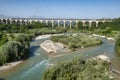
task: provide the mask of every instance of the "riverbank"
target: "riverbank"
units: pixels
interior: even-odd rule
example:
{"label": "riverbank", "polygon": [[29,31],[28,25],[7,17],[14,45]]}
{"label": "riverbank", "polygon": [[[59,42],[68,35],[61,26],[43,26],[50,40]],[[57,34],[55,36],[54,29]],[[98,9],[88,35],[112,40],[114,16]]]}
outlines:
{"label": "riverbank", "polygon": [[[57,70],[60,70],[58,71],[57,72],[58,72],[60,73],[54,74],[53,75],[58,79],[62,76],[63,80],[64,79],[68,80],[73,76],[74,75],[78,75],[73,77],[79,78],[77,77],[82,76],[82,79],[81,80],[85,77],[86,79],[86,75],[88,78],[88,75],[91,76],[96,75],[99,77],[99,75],[101,75],[100,78],[97,78],[98,79],[104,79],[105,74],[108,78],[109,76],[108,80],[110,79],[113,80],[118,80],[115,75],[112,74],[109,68],[110,65],[108,61],[107,63],[106,60],[108,60],[108,57],[102,54],[103,55],[100,55],[96,57],[95,56],[96,60],[90,58],[88,59],[89,58],[86,59],[82,58],[78,57],[80,58],[76,58],[69,60],[65,61],[61,61],[61,63],[58,63],[54,65],[55,64],[51,64],[48,66],[50,66],[46,72],[45,72],[43,76],[43,80],[46,80],[52,78],[48,75],[53,73],[50,72],[53,72]],[[69,77],[69,79],[68,78],[68,77],[64,76],[63,75],[67,75],[65,74],[72,75],[70,76]],[[82,73],[87,73],[87,75],[86,74],[85,74]],[[92,75],[90,75],[88,74],[91,74],[92,72]],[[62,71],[62,72],[60,72],[59,71]],[[84,74],[83,75],[82,75],[80,74]],[[61,75],[61,73],[63,74]],[[96,77],[94,78],[96,79]],[[103,75],[103,78],[102,77]]]}
{"label": "riverbank", "polygon": [[[30,58],[32,59],[29,59],[26,61],[20,64],[12,69],[11,69],[4,71],[1,72],[0,77],[3,78],[10,80],[18,79],[23,80],[28,80],[29,77],[29,80],[35,80],[33,79],[38,80],[43,78],[41,78],[43,75],[44,70],[46,70],[46,66],[48,66],[45,64],[50,64],[50,66],[52,66],[57,63],[59,64],[61,62],[73,59],[74,57],[78,57],[82,56],[86,58],[93,57],[97,55],[99,55],[103,53],[104,52],[111,54],[113,54],[109,56],[110,58],[111,59],[112,59],[111,56],[113,57],[114,56],[116,57],[114,53],[112,52],[114,48],[114,44],[110,43],[113,45],[109,45],[109,41],[106,39],[102,38],[103,40],[103,44],[101,45],[88,47],[88,48],[79,49],[79,51],[70,52],[69,54],[69,52],[64,54],[57,55],[53,58],[51,58],[51,59],[46,56],[48,54],[44,52],[43,49],[41,51],[41,47],[36,50],[35,49],[35,53],[34,51],[33,54],[38,53],[36,54],[40,53],[40,55],[33,55],[35,56]],[[32,46],[39,46],[41,42],[42,44],[43,40],[39,40],[37,41],[33,41],[31,45]],[[44,60],[48,60],[49,62],[49,63],[44,62]],[[32,51],[33,50],[36,48],[32,47]],[[39,67],[34,67],[37,65],[39,65]],[[117,65],[120,63],[116,63],[115,65]],[[9,77],[5,75],[10,75]],[[113,62],[115,63],[117,61]],[[60,57],[61,56],[63,57]]]}
{"label": "riverbank", "polygon": [[50,40],[48,40],[44,41],[44,42],[40,44],[41,48],[42,48],[49,54],[53,54],[65,52],[71,51],[67,49],[69,48],[65,48],[65,47],[62,43],[56,42],[54,42]]}
{"label": "riverbank", "polygon": [[[4,64],[6,65],[0,66],[0,72],[6,70],[13,68],[23,62],[23,60],[19,60],[21,61],[17,61]],[[34,39],[37,40],[47,38],[48,38],[53,35],[41,35],[39,36],[38,36]],[[52,34],[55,35],[63,35],[61,34]]]}
{"label": "riverbank", "polygon": [[35,36],[35,40],[45,39],[46,38],[50,38],[52,36],[56,36],[65,35],[63,34],[48,34],[44,35],[40,35],[36,37]]}
{"label": "riverbank", "polygon": [[8,63],[2,66],[0,66],[0,72],[4,70],[10,69],[14,67],[23,62],[22,60],[20,61],[19,61]]}
{"label": "riverbank", "polygon": [[[63,34],[56,34],[50,35],[51,34],[47,35],[41,35],[36,37],[35,40],[43,39],[46,38],[50,38],[50,40],[47,40],[40,44],[40,47],[46,51],[48,53],[46,53],[50,59],[51,58],[61,54],[64,55],[61,53],[67,53],[71,51],[77,51],[78,49],[82,49],[86,47],[94,46],[102,44],[102,41],[100,39],[92,37],[85,35],[78,34],[74,34],[67,36],[66,36]],[[57,41],[57,42],[53,40],[57,39],[59,40],[60,39],[63,41],[61,42]],[[76,43],[77,41],[77,45]],[[65,44],[66,43],[68,44]]]}
{"label": "riverbank", "polygon": [[108,40],[114,40],[114,38],[112,37],[107,37],[103,35],[93,34],[91,35],[93,36],[103,38],[107,39]]}
{"label": "riverbank", "polygon": [[100,55],[99,55],[92,59],[97,60],[101,60],[105,61],[110,62],[110,61],[109,57],[105,55],[105,53],[104,53]]}

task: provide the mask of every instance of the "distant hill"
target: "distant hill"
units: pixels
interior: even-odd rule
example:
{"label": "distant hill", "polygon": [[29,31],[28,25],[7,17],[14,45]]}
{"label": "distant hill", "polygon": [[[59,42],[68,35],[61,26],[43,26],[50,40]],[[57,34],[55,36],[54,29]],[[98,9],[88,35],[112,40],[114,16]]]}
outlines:
{"label": "distant hill", "polygon": [[[24,17],[14,16],[10,16],[2,14],[0,14],[0,18],[22,18]],[[45,17],[39,16],[28,16],[25,18],[43,18]]]}
{"label": "distant hill", "polygon": [[2,14],[0,14],[0,18],[10,18],[12,17]]}

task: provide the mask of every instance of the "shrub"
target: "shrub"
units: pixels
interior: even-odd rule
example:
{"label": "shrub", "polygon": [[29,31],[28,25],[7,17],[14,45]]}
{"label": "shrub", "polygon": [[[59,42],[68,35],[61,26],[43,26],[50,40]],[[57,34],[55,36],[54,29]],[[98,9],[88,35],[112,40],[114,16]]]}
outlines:
{"label": "shrub", "polygon": [[2,65],[6,63],[6,62],[10,62],[22,59],[28,56],[27,55],[27,54],[29,50],[30,44],[30,40],[28,35],[24,34],[17,34],[14,39],[16,41],[9,41],[0,47],[0,65]]}
{"label": "shrub", "polygon": [[23,48],[20,43],[13,41],[9,41],[6,43],[2,46],[1,45],[0,51],[0,55],[3,57],[0,57],[1,59],[0,60],[0,64],[3,64],[7,62],[15,61],[20,59],[22,55],[21,52]]}
{"label": "shrub", "polygon": [[116,44],[116,49],[120,54],[120,34],[118,35],[117,36],[116,41],[115,46]]}
{"label": "shrub", "polygon": [[109,70],[109,63],[105,61],[89,59],[84,60],[86,59],[77,58],[79,59],[75,59],[68,61],[63,62],[56,65],[52,66],[46,70],[43,76],[43,80],[112,80],[109,78],[110,74],[108,74]]}
{"label": "shrub", "polygon": [[24,34],[20,33],[22,34],[17,34],[15,38],[13,39],[16,41],[21,43],[24,48],[29,49],[30,45],[30,39],[28,35],[26,34]]}
{"label": "shrub", "polygon": [[74,35],[68,36],[63,35],[59,36],[51,36],[51,38],[50,39],[55,42],[60,42],[64,44],[65,45],[67,45],[67,47],[73,50],[75,50],[75,48],[88,47],[89,46],[101,44],[103,42],[99,39],[95,38],[90,38],[89,36],[85,35]]}

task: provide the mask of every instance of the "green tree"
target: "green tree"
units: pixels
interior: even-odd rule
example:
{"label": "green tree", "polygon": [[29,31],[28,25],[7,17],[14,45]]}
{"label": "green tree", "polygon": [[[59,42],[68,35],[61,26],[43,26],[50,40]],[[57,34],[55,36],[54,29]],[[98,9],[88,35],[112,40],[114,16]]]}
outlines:
{"label": "green tree", "polygon": [[22,34],[17,34],[14,40],[18,42],[20,42],[24,49],[23,51],[23,55],[25,52],[27,54],[29,50],[30,44],[30,39],[28,35],[26,34],[24,34],[20,33]]}
{"label": "green tree", "polygon": [[1,38],[2,37],[0,40],[0,46],[7,42],[8,41],[7,36],[8,35],[2,34]]}
{"label": "green tree", "polygon": [[81,58],[75,58],[75,59],[63,62],[49,68],[47,69],[49,70],[46,70],[43,76],[43,80],[91,80],[89,79],[94,80],[112,80],[108,77],[112,75],[107,73],[109,72],[109,64],[108,62],[99,60],[87,59],[86,60]]}
{"label": "green tree", "polygon": [[106,27],[105,30],[106,34],[109,33],[111,33],[112,29],[110,27]]}
{"label": "green tree", "polygon": [[4,63],[13,61],[17,60],[21,58],[21,52],[23,48],[22,47],[20,43],[13,41],[8,41],[8,42],[1,46],[0,51],[1,58],[0,56],[1,60],[0,58],[0,64],[4,64]]}
{"label": "green tree", "polygon": [[79,29],[83,29],[83,24],[80,20],[77,24],[77,26]]}
{"label": "green tree", "polygon": [[116,44],[116,49],[120,54],[120,35],[117,35],[116,41],[115,46]]}

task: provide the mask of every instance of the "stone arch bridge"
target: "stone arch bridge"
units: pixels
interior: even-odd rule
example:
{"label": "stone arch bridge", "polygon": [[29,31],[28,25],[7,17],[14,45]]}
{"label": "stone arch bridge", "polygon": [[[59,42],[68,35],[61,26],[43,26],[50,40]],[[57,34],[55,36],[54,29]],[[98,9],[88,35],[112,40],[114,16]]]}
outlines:
{"label": "stone arch bridge", "polygon": [[103,19],[73,19],[59,18],[0,18],[0,23],[4,24],[8,24],[19,23],[21,25],[26,24],[24,25],[30,24],[34,22],[39,22],[43,23],[43,22],[47,24],[49,23],[47,22],[51,22],[52,24],[52,28],[55,24],[56,21],[57,23],[58,28],[60,26],[60,22],[63,22],[64,29],[66,26],[66,22],[69,22],[69,27],[72,28],[72,22],[74,22],[77,28],[77,25],[79,21],[82,22],[83,27],[84,26],[86,26],[85,23],[88,23],[89,27],[91,27],[92,23],[95,23],[95,26],[98,27],[98,23],[100,22],[104,22],[102,23],[107,22],[111,22],[111,20]]}

